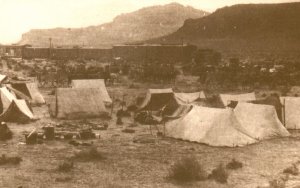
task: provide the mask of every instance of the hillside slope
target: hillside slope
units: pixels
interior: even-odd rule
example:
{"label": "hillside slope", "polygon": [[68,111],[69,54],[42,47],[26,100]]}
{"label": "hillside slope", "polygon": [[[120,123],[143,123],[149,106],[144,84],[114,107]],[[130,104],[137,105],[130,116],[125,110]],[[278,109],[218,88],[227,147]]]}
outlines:
{"label": "hillside slope", "polygon": [[175,3],[162,6],[155,6],[144,8],[134,12],[120,15],[115,18],[113,22],[104,24],[97,26],[93,26],[85,28],[69,29],[65,28],[45,29],[35,29],[23,34],[20,44],[31,44],[35,46],[49,46],[49,38],[52,38],[53,44],[56,45],[74,45],[97,46],[99,47],[104,46],[108,46],[119,43],[130,42],[145,40],[162,36],[172,33],[181,27],[186,19],[193,18],[199,18],[209,13],[186,6],[188,7]]}
{"label": "hillside slope", "polygon": [[219,9],[213,13],[205,17],[197,19],[188,19],[180,29],[174,33],[158,39],[152,40],[150,42],[156,42],[177,43],[183,41],[195,44],[200,47],[211,48],[226,52],[236,52],[240,51],[247,52],[275,52],[282,53],[294,51],[299,53],[300,41],[300,3],[286,3],[284,4],[256,4],[236,5]]}

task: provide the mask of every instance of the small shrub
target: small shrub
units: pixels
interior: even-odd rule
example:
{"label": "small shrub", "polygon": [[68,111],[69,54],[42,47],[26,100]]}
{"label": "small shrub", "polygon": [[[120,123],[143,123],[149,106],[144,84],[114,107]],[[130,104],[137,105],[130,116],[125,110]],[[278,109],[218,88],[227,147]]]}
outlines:
{"label": "small shrub", "polygon": [[244,167],[242,166],[244,165],[240,162],[234,159],[232,159],[232,161],[227,164],[226,167],[227,169],[231,169],[234,170],[240,168]]}
{"label": "small shrub", "polygon": [[0,165],[9,164],[17,165],[18,164],[22,161],[22,158],[18,156],[14,157],[7,157],[4,153],[0,158]]}
{"label": "small shrub", "polygon": [[92,147],[92,148],[85,150],[79,152],[75,154],[74,158],[79,160],[88,161],[92,161],[103,160],[107,158],[102,154],[104,153],[99,152],[96,147]]}
{"label": "small shrub", "polygon": [[186,157],[188,158],[184,158],[176,162],[171,168],[169,174],[169,178],[175,180],[179,182],[183,182],[196,181],[205,180],[206,178],[207,177],[205,172],[202,167],[196,159],[197,158],[191,157]]}
{"label": "small shrub", "polygon": [[209,179],[213,179],[218,182],[221,183],[227,183],[228,175],[229,177],[228,173],[222,164],[220,164],[217,168],[213,169],[212,173],[209,175]]}
{"label": "small shrub", "polygon": [[299,174],[299,170],[295,164],[293,164],[293,165],[283,170],[283,173],[288,174],[294,175],[295,176]]}
{"label": "small shrub", "polygon": [[74,166],[74,163],[71,161],[64,161],[63,163],[59,164],[58,169],[58,171],[64,172],[68,172],[72,170]]}

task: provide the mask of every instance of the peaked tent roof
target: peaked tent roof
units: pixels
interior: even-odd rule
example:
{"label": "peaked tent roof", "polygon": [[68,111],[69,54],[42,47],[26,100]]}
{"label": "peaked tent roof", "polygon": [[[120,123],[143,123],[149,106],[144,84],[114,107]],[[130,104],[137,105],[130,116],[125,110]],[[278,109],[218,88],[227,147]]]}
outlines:
{"label": "peaked tent roof", "polygon": [[10,93],[6,87],[3,87],[1,88],[0,89],[1,102],[2,106],[2,111],[4,111],[8,109],[14,99],[16,99],[16,97],[11,93]]}
{"label": "peaked tent roof", "polygon": [[1,83],[7,79],[8,77],[5,75],[0,74],[0,83]]}
{"label": "peaked tent roof", "polygon": [[206,97],[203,91],[199,91],[201,92],[187,93],[175,93],[176,98],[180,100],[182,102],[187,103],[191,103],[199,99],[205,99]]}
{"label": "peaked tent roof", "polygon": [[153,111],[157,111],[168,105],[172,104],[172,106],[177,105],[179,104],[176,98],[172,89],[170,88],[166,89],[149,89],[144,100],[139,107],[139,110],[146,110]]}
{"label": "peaked tent roof", "polygon": [[300,98],[298,97],[280,97],[281,103],[283,106],[284,104],[285,118],[285,125],[287,129],[300,129]]}
{"label": "peaked tent roof", "polygon": [[253,138],[261,140],[277,137],[282,137],[291,135],[289,133],[279,120],[277,116],[276,111],[274,107],[270,105],[264,105],[258,104],[246,103],[240,102],[242,103],[238,103],[238,104],[234,110],[234,112],[238,120],[243,127],[246,131],[245,133],[252,137]]}
{"label": "peaked tent roof", "polygon": [[112,99],[110,97],[106,88],[105,83],[103,79],[88,79],[84,80],[72,80],[72,84],[71,82],[72,88],[99,88],[101,90],[103,98],[103,101],[108,103],[112,103]]}
{"label": "peaked tent roof", "polygon": [[71,119],[90,118],[100,117],[107,114],[107,112],[102,99],[102,91],[98,88],[58,88],[56,91],[56,102],[54,111],[57,118],[67,119]]}
{"label": "peaked tent roof", "polygon": [[220,97],[224,106],[226,106],[232,101],[244,102],[256,100],[256,97],[254,92],[250,93],[238,94],[220,94]]}
{"label": "peaked tent roof", "polygon": [[207,144],[213,146],[226,146],[228,147],[243,146],[254,143],[258,141],[245,134],[245,131],[236,118],[232,110],[230,109],[224,109],[210,108],[197,106],[193,106],[192,110],[185,116],[175,120],[171,121],[166,124],[166,132],[167,136],[175,138]]}
{"label": "peaked tent roof", "polygon": [[[18,95],[21,95],[17,97],[19,97],[25,99],[27,99],[24,97],[26,96],[29,97],[31,105],[32,104],[44,104],[45,102],[45,101],[42,95],[39,91],[37,84],[38,83],[32,82],[24,83],[13,83],[8,85],[9,88],[10,86],[17,91],[14,92]],[[18,93],[21,92],[21,94]],[[25,96],[23,96],[24,94]]]}

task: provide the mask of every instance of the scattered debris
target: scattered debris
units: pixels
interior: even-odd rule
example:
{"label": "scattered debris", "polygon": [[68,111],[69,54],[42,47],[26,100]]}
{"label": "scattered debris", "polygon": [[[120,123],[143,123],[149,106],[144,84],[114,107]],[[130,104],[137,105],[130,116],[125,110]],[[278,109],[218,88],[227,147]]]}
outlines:
{"label": "scattered debris", "polygon": [[32,132],[27,135],[25,135],[26,144],[36,144],[37,143],[37,139],[38,135],[36,131],[36,129],[35,129],[31,131]]}
{"label": "scattered debris", "polygon": [[94,134],[91,129],[83,129],[82,131],[81,129],[79,133],[80,139],[92,139],[96,138],[95,132]]}
{"label": "scattered debris", "polygon": [[44,134],[47,140],[53,140],[55,137],[55,130],[53,126],[45,126],[44,128],[43,126]]}
{"label": "scattered debris", "polygon": [[135,133],[135,130],[126,128],[127,129],[122,130],[122,132],[127,133]]}

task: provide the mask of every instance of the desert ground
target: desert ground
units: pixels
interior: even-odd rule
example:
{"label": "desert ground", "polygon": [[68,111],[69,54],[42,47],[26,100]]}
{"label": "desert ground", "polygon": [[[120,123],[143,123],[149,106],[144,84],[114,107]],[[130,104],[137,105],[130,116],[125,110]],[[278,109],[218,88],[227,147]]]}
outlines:
{"label": "desert ground", "polygon": [[[122,126],[116,124],[116,113],[120,106],[120,102],[115,102],[111,119],[61,120],[51,118],[49,114],[48,105],[33,107],[34,114],[40,119],[28,124],[22,124],[8,123],[9,128],[13,131],[13,139],[6,141],[0,141],[1,153],[10,156],[18,156],[23,159],[19,165],[2,165],[0,173],[0,187],[20,187],[24,188],[35,187],[101,187],[105,188],[126,187],[178,187],[239,188],[270,187],[270,181],[276,181],[288,177],[285,182],[285,187],[297,187],[300,183],[300,176],[283,174],[283,170],[299,161],[300,151],[300,134],[296,131],[292,131],[292,136],[288,138],[281,138],[263,141],[257,144],[234,148],[216,147],[158,136],[156,130],[147,125],[141,125],[134,122],[132,117],[124,117]],[[225,165],[233,159],[242,162],[243,167],[236,170],[228,170],[228,178],[227,183],[219,183],[214,180],[197,181],[186,183],[179,183],[168,178],[171,167],[179,160],[186,157],[195,157],[208,174],[220,164]],[[51,141],[44,140],[42,144],[26,145],[24,134],[36,128],[40,131],[43,126],[51,124],[57,129],[62,126],[67,130],[76,131],[90,123],[100,124],[106,121],[109,125],[107,130],[92,130],[99,136],[95,139],[82,141],[91,144],[93,146],[76,146],[70,145],[68,140],[58,139]],[[136,97],[145,95],[147,88],[163,87],[158,84],[137,84],[133,87],[126,84],[115,84],[107,87],[110,94],[115,101],[121,101],[124,94],[126,103],[131,104]],[[59,164],[65,161],[69,161],[76,152],[88,149],[95,146],[103,155],[106,159],[94,161],[74,161],[74,167],[68,172],[57,171]],[[40,88],[48,104],[54,99],[54,95],[50,95],[52,88]],[[175,86],[182,91],[189,87],[183,84]],[[121,132],[126,128],[136,131],[133,133]],[[158,128],[163,131],[163,124]],[[107,109],[111,111],[111,107]]]}

